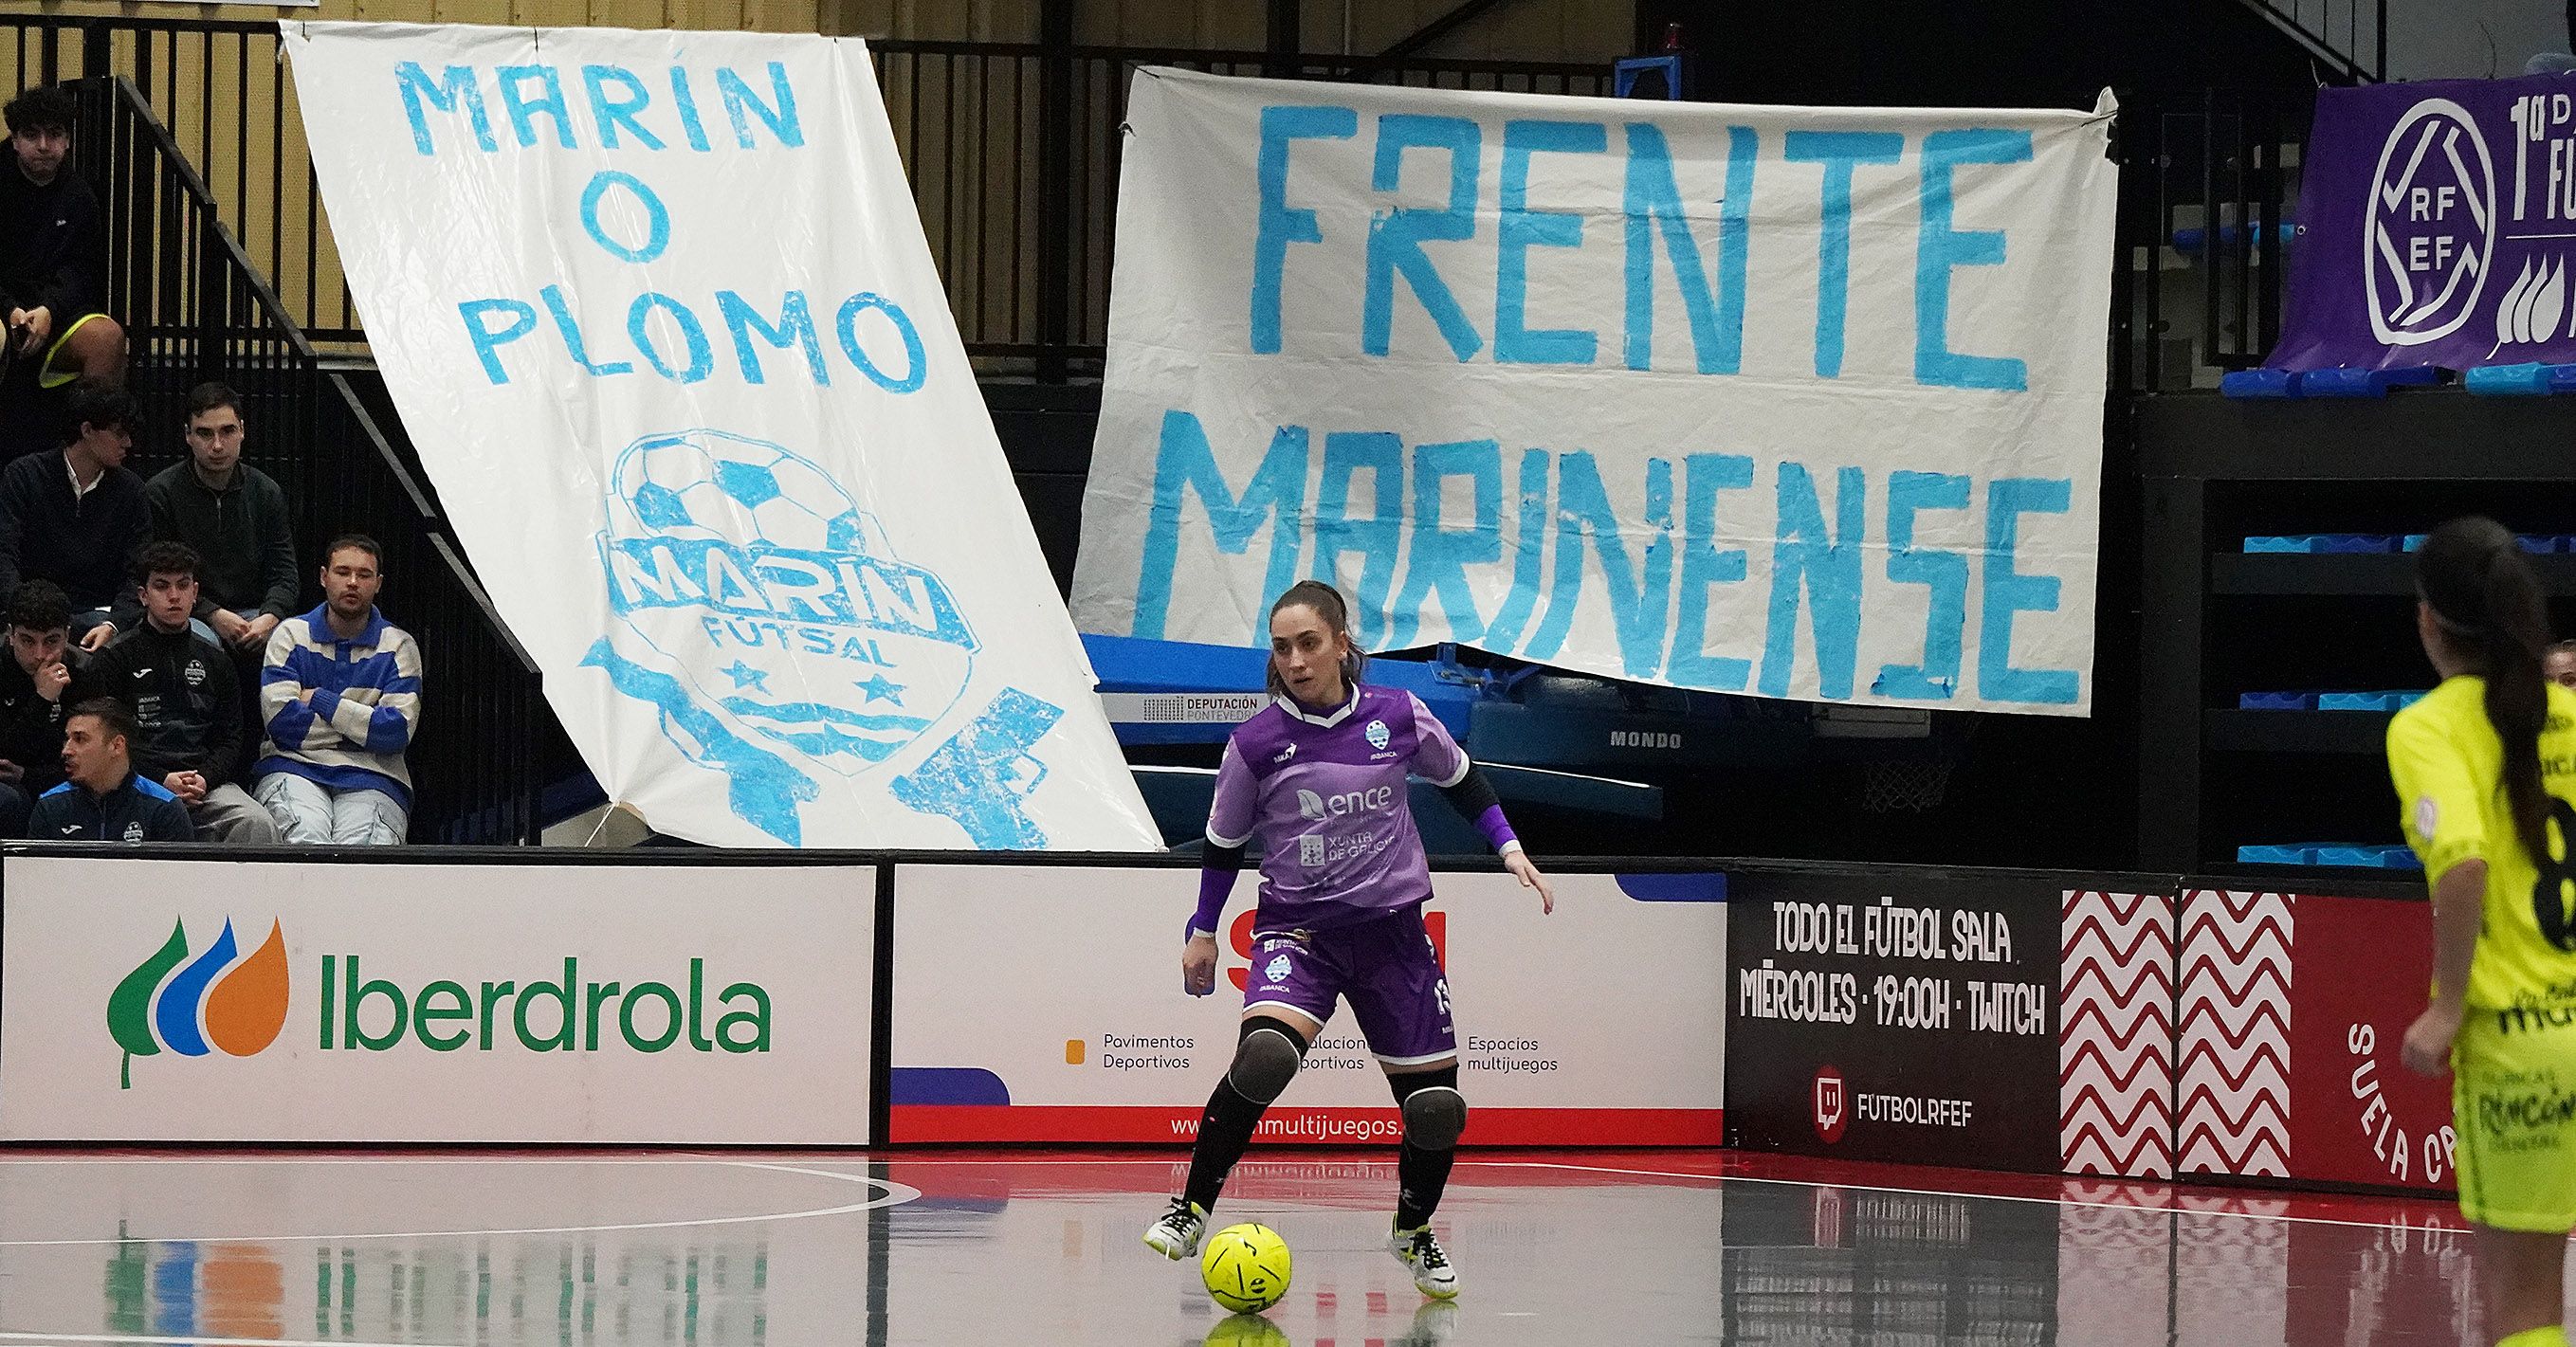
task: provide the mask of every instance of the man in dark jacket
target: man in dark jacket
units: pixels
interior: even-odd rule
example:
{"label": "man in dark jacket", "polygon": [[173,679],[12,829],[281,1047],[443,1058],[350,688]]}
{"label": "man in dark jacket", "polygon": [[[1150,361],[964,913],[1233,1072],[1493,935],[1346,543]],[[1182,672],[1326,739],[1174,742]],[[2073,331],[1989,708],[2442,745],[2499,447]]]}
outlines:
{"label": "man in dark jacket", "polygon": [[137,733],[133,720],[121,703],[102,698],[76,704],[68,720],[62,760],[69,779],[38,799],[28,827],[31,841],[184,842],[197,840],[185,810],[170,791],[138,775],[131,764],[129,747]]}
{"label": "man in dark jacket", "polygon": [[190,458],[157,474],[146,486],[154,540],[183,542],[198,553],[205,572],[193,618],[219,643],[253,662],[262,656],[269,634],[296,609],[300,586],[284,492],[271,477],[241,460],[247,434],[238,394],[224,384],[208,382],[190,391],[186,435]]}
{"label": "man in dark jacket", "polygon": [[123,465],[139,415],[134,399],[122,389],[85,381],[73,390],[70,412],[73,439],[61,452],[25,456],[0,469],[0,604],[25,580],[46,579],[58,585],[71,601],[73,637],[87,650],[97,650],[113,636],[108,612],[127,590],[133,555],[149,536],[150,510],[142,479]]}
{"label": "man in dark jacket", "polygon": [[68,603],[58,588],[42,580],[23,584],[9,603],[7,639],[11,658],[0,661],[0,835],[22,835],[28,803],[65,779],[61,757],[67,708],[75,699],[70,689],[78,679],[82,654],[68,641]]}
{"label": "man in dark jacket", "polygon": [[232,780],[240,764],[243,731],[237,682],[229,655],[191,630],[189,616],[198,598],[199,559],[184,544],[164,542],[147,546],[138,565],[146,621],[93,659],[84,686],[120,701],[132,711],[140,732],[131,752],[136,770],[178,797],[201,836],[210,841],[256,844],[280,841],[269,812]]}
{"label": "man in dark jacket", "polygon": [[18,359],[40,359],[38,382],[49,388],[87,377],[120,386],[125,373],[126,334],[104,311],[106,250],[98,199],[69,164],[77,105],[71,93],[58,85],[26,89],[0,109],[11,135],[0,149],[0,306],[6,313],[9,354]]}

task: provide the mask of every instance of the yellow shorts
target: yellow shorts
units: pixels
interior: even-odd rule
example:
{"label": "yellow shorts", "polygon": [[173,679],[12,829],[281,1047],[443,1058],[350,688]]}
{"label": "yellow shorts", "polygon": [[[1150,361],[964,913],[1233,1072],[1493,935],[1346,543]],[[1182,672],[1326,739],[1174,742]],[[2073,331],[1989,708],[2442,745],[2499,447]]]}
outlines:
{"label": "yellow shorts", "polygon": [[53,363],[65,348],[74,334],[92,321],[104,319],[105,315],[94,311],[77,315],[71,322],[55,333],[44,354],[38,377],[40,386],[49,389],[73,383],[77,376],[53,369]]}
{"label": "yellow shorts", "polygon": [[2576,1024],[2548,1025],[2535,1016],[2470,1008],[2454,1048],[2454,1126],[2457,1138],[2456,1163],[2461,1211],[2471,1222],[2506,1230],[2562,1234],[2576,1228]]}

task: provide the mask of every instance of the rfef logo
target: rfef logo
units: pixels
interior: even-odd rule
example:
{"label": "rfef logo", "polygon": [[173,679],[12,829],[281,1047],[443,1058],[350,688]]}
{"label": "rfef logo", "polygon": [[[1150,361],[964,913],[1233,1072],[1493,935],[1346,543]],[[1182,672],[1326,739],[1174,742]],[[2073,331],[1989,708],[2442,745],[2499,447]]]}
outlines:
{"label": "rfef logo", "polygon": [[280,924],[273,921],[270,935],[256,950],[241,956],[229,919],[214,942],[192,961],[183,920],[177,920],[167,941],[117,985],[107,1003],[107,1027],[112,1038],[126,1055],[120,1069],[120,1088],[130,1088],[131,1058],[169,1052],[183,1056],[204,1056],[217,1049],[236,1057],[253,1055],[271,1046],[283,1028],[289,1003],[289,967]]}
{"label": "rfef logo", "polygon": [[1812,1092],[1812,1119],[1819,1138],[1829,1144],[1839,1143],[1846,1129],[1849,1111],[1847,1094],[1843,1078],[1837,1068],[1829,1065],[1820,1067],[1814,1080]]}
{"label": "rfef logo", "polygon": [[[2388,134],[2375,172],[2362,245],[2366,295],[2375,337],[2390,346],[2414,346],[2446,337],[2469,321],[2485,288],[2500,227],[2495,165],[2483,134],[2467,109],[2449,99],[2431,98],[2417,103]],[[2518,288],[2537,292],[2550,287],[2525,277]],[[2509,308],[2506,315],[2528,328],[2528,313]]]}

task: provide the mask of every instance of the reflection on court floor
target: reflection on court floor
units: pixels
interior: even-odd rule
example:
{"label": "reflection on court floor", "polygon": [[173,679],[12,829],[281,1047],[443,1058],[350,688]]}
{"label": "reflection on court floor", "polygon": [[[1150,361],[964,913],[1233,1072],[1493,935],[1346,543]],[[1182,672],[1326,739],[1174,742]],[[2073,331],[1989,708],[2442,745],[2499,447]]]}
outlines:
{"label": "reflection on court floor", "polygon": [[1186,1165],[1180,1154],[223,1153],[34,1154],[0,1157],[0,1344],[619,1344],[1064,1343],[1401,1345],[1602,1342],[2206,1345],[2481,1344],[2463,1227],[2443,1202],[2228,1192],[1795,1161],[1709,1152],[1471,1154],[1461,1162],[1441,1219],[1467,1287],[1454,1307],[1426,1303],[1385,1247],[1392,1160],[1263,1153],[1241,1167],[1218,1217],[1275,1225],[1296,1251],[1290,1296],[1261,1318],[1225,1315],[1205,1298],[1192,1268],[1155,1259],[1137,1239]]}

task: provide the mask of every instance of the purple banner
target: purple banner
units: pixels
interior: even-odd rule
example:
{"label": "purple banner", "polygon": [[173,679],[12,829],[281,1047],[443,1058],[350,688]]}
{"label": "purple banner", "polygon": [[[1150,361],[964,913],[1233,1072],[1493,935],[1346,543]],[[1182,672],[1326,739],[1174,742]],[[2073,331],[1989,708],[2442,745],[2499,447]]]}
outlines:
{"label": "purple banner", "polygon": [[2455,370],[2514,363],[2576,363],[2576,305],[2569,296],[2571,261],[2576,261],[2576,78],[2549,76],[2497,81],[2435,81],[2319,91],[2298,213],[2303,226],[2293,247],[2282,340],[2266,364],[2278,368],[2438,366]]}

